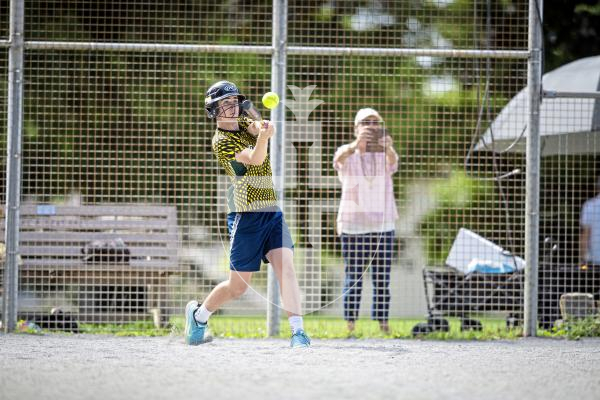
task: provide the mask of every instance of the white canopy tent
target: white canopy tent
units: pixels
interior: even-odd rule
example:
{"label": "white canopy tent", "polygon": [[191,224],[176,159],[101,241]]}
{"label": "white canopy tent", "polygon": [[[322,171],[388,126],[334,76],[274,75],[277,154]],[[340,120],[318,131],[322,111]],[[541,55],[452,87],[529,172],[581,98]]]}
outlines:
{"label": "white canopy tent", "polygon": [[[600,56],[581,59],[565,65],[548,73],[543,76],[543,89],[547,94],[542,102],[540,112],[540,130],[541,156],[565,154],[589,154],[600,153],[600,98],[592,98],[590,94],[600,92]],[[487,150],[497,152],[525,153],[528,130],[528,90],[524,87],[504,108],[485,132],[475,147],[476,151]],[[558,97],[565,92],[582,94],[570,97]],[[549,98],[552,92],[557,92],[557,97]]]}

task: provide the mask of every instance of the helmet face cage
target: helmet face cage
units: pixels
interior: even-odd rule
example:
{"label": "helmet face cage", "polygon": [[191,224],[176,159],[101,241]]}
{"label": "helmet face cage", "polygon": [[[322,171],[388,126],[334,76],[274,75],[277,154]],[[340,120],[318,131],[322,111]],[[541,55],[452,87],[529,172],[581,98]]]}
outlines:
{"label": "helmet face cage", "polygon": [[214,119],[218,114],[218,101],[228,97],[237,96],[239,103],[245,100],[245,96],[241,95],[236,85],[228,81],[220,81],[211,86],[207,91],[205,97],[205,108],[208,118]]}
{"label": "helmet face cage", "polygon": [[[216,101],[212,104],[212,114],[214,116],[210,118],[215,118],[219,116],[219,115],[223,115],[224,112],[235,108],[238,108],[239,112],[238,117],[240,113],[241,115],[241,110],[240,106],[242,101],[243,96],[228,96],[224,98]],[[238,101],[238,103],[234,105],[230,104],[226,104],[218,105],[219,101],[224,100],[231,97],[236,97]]]}

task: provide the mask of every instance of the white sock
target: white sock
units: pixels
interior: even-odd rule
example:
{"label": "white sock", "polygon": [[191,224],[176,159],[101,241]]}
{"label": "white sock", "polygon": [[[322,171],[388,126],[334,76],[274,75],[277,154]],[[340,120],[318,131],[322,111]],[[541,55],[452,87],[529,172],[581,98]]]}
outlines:
{"label": "white sock", "polygon": [[194,316],[195,320],[200,323],[204,324],[206,323],[213,312],[209,311],[203,304],[195,311]]}
{"label": "white sock", "polygon": [[292,316],[288,318],[292,332],[292,334],[294,334],[298,331],[303,329],[303,317],[301,316]]}

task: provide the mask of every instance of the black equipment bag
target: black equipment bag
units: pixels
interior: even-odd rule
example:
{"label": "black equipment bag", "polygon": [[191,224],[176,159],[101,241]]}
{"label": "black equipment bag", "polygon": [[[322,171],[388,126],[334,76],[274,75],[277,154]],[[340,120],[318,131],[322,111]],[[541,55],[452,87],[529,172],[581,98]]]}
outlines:
{"label": "black equipment bag", "polygon": [[82,258],[84,262],[92,264],[101,263],[111,263],[128,264],[130,260],[130,251],[121,238],[117,238],[109,240],[97,240],[87,243],[81,250],[83,256]]}

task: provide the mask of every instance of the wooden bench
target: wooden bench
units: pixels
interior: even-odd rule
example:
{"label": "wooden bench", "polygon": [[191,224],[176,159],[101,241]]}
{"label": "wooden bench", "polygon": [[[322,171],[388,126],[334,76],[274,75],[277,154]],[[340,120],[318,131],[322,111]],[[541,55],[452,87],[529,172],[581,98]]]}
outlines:
{"label": "wooden bench", "polygon": [[[167,281],[168,275],[178,270],[178,255],[179,239],[176,208],[172,206],[154,206],[135,204],[73,206],[59,205],[21,205],[20,212],[19,250],[21,259],[19,278],[20,290],[48,296],[49,292],[62,293],[75,307],[76,318],[82,322],[102,323],[107,322],[116,323],[149,318],[152,313],[156,325],[160,325],[168,317]],[[130,253],[129,262],[85,262],[82,250],[89,243],[95,241],[109,241],[121,238]]]}

